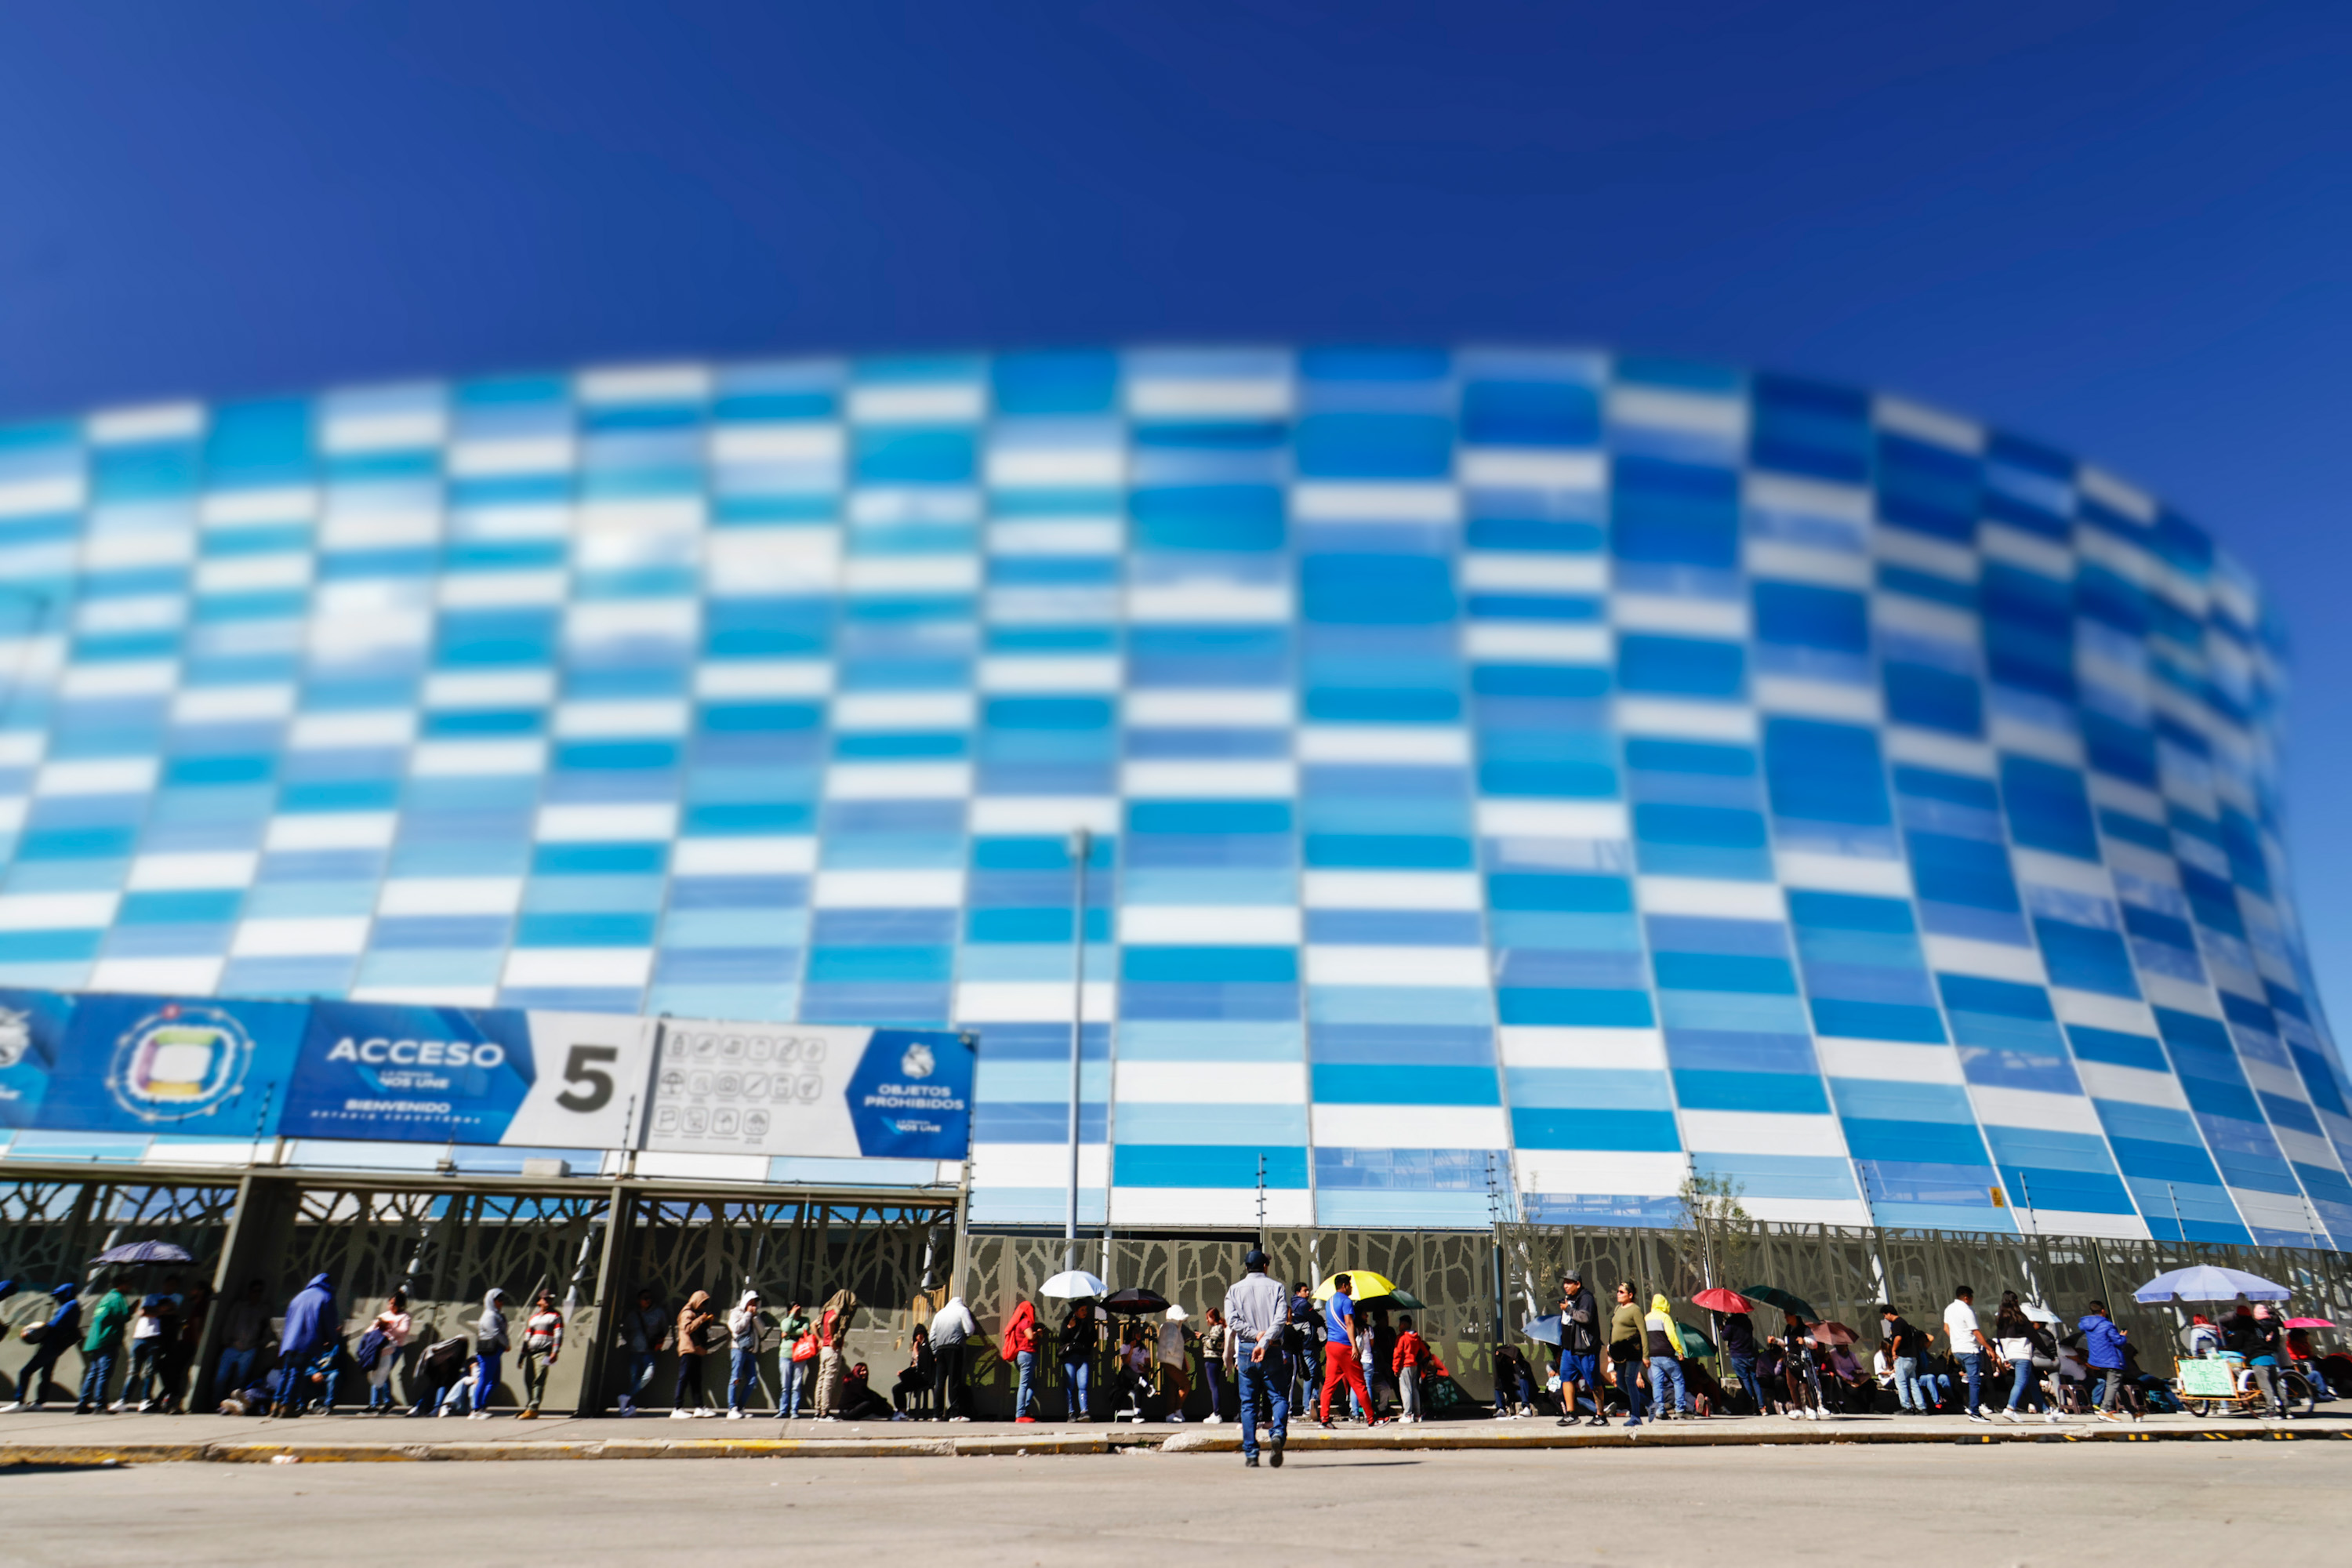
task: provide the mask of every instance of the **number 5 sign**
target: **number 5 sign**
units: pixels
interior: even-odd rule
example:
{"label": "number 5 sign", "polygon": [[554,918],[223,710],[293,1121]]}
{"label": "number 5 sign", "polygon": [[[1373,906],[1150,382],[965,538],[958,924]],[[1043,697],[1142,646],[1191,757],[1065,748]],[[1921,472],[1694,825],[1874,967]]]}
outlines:
{"label": "number 5 sign", "polygon": [[653,1020],[636,1016],[530,1011],[528,1016],[535,1079],[499,1141],[502,1144],[564,1148],[626,1148],[635,1129],[630,1121],[633,1107],[641,1120],[650,1062]]}

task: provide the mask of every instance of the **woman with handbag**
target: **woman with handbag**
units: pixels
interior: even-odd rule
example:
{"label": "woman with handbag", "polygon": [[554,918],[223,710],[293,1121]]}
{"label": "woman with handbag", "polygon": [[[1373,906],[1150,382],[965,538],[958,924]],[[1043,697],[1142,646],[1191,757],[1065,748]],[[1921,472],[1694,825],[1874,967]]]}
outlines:
{"label": "woman with handbag", "polygon": [[781,1420],[792,1420],[797,1412],[805,1370],[819,1353],[814,1321],[802,1303],[793,1300],[780,1321],[780,1345],[779,1357],[780,1388],[777,1415]]}
{"label": "woman with handbag", "polygon": [[2062,1416],[2042,1395],[2036,1360],[2052,1358],[2056,1345],[2044,1330],[2025,1314],[2015,1291],[2004,1291],[1996,1317],[1995,1338],[1999,1353],[2011,1363],[2013,1374],[2012,1387],[2002,1416],[2011,1422],[2023,1424],[2021,1411],[2030,1396],[2041,1409],[2047,1423],[2057,1423]]}

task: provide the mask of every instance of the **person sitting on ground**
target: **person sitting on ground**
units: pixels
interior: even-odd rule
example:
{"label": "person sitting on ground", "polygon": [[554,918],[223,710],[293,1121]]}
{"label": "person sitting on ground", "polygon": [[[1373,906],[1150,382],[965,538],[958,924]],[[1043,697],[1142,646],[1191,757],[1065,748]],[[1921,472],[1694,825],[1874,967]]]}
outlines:
{"label": "person sitting on ground", "polygon": [[927,1327],[919,1323],[912,1327],[909,1342],[909,1362],[898,1378],[891,1392],[894,1420],[929,1419],[932,1391],[936,1382],[936,1363]]}
{"label": "person sitting on ground", "polygon": [[844,1376],[840,1391],[840,1419],[846,1421],[889,1419],[893,1414],[892,1407],[870,1388],[868,1364],[857,1361]]}
{"label": "person sitting on ground", "polygon": [[1786,1394],[1786,1354],[1784,1346],[1778,1338],[1768,1337],[1757,1344],[1755,1373],[1757,1382],[1763,1395],[1757,1415],[1769,1416],[1788,1408]]}
{"label": "person sitting on ground", "polygon": [[1495,1414],[1497,1418],[1517,1418],[1532,1414],[1532,1384],[1527,1363],[1516,1347],[1507,1344],[1496,1347],[1493,1353],[1495,1386]]}
{"label": "person sitting on ground", "polygon": [[1836,1408],[1843,1414],[1870,1413],[1873,1403],[1868,1393],[1869,1378],[1845,1344],[1835,1344],[1825,1348],[1824,1355],[1826,1362],[1824,1383],[1833,1395]]}

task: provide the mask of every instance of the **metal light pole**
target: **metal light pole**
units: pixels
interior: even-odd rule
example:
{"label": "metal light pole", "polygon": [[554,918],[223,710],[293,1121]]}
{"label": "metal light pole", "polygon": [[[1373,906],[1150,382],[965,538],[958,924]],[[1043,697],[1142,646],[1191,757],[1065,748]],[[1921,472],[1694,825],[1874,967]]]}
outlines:
{"label": "metal light pole", "polygon": [[1073,899],[1074,931],[1073,1019],[1071,1024],[1068,1131],[1069,1172],[1066,1221],[1066,1271],[1077,1268],[1083,1037],[1087,865],[1092,836],[1085,826],[1074,830],[1069,841],[1074,866]]}

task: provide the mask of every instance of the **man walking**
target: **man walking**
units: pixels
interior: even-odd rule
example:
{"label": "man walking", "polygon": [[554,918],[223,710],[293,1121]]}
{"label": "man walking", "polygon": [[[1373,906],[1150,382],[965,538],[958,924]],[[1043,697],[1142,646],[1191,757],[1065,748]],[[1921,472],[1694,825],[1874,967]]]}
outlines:
{"label": "man walking", "polygon": [[330,1274],[320,1271],[289,1302],[282,1327],[275,1414],[290,1417],[300,1409],[304,1399],[302,1383],[318,1353],[333,1336],[337,1324]]}
{"label": "man walking", "polygon": [[2115,1414],[2126,1375],[2126,1334],[2107,1317],[2105,1303],[2094,1300],[2077,1326],[2084,1341],[2085,1358],[2093,1375],[2105,1378],[2099,1406],[2094,1413],[2098,1420],[2112,1423],[2119,1419]]}
{"label": "man walking", "polygon": [[67,1350],[75,1344],[82,1316],[78,1286],[70,1281],[56,1286],[49,1294],[56,1304],[49,1318],[39,1329],[37,1347],[19,1377],[19,1397],[6,1410],[39,1409],[44,1403],[45,1386],[56,1364]]}
{"label": "man walking", "polygon": [[950,1422],[969,1422],[968,1392],[965,1382],[965,1363],[971,1338],[977,1332],[977,1325],[961,1296],[951,1297],[934,1316],[929,1331],[942,1414]]}
{"label": "man walking", "polygon": [[1598,1315],[1592,1296],[1584,1287],[1580,1271],[1571,1269],[1561,1276],[1559,1370],[1563,1415],[1556,1424],[1562,1427],[1576,1425],[1576,1399],[1579,1387],[1591,1398],[1594,1411],[1587,1425],[1608,1426],[1599,1380],[1598,1357],[1600,1347]]}
{"label": "man walking", "polygon": [[1244,1468],[1259,1468],[1258,1426],[1264,1420],[1271,1468],[1282,1468],[1289,1406],[1287,1331],[1289,1313],[1282,1286],[1266,1276],[1268,1258],[1264,1251],[1253,1247],[1244,1257],[1245,1276],[1230,1288],[1222,1309],[1230,1331],[1225,1339],[1225,1360],[1238,1384],[1242,1446]]}
{"label": "man walking", "polygon": [[1981,1389],[1988,1358],[1997,1371],[2006,1365],[1982,1331],[1972,1306],[1973,1288],[1959,1286],[1944,1314],[1946,1333],[1954,1355],[1958,1359],[1966,1384],[1966,1415],[1970,1422],[1990,1425],[1990,1419],[1982,1407]]}
{"label": "man walking", "polygon": [[1325,1306],[1326,1366],[1319,1418],[1326,1430],[1331,1427],[1330,1406],[1333,1392],[1344,1384],[1359,1402],[1367,1426],[1375,1424],[1372,1402],[1361,1371],[1359,1320],[1352,1295],[1352,1276],[1344,1273],[1337,1276],[1334,1291]]}

